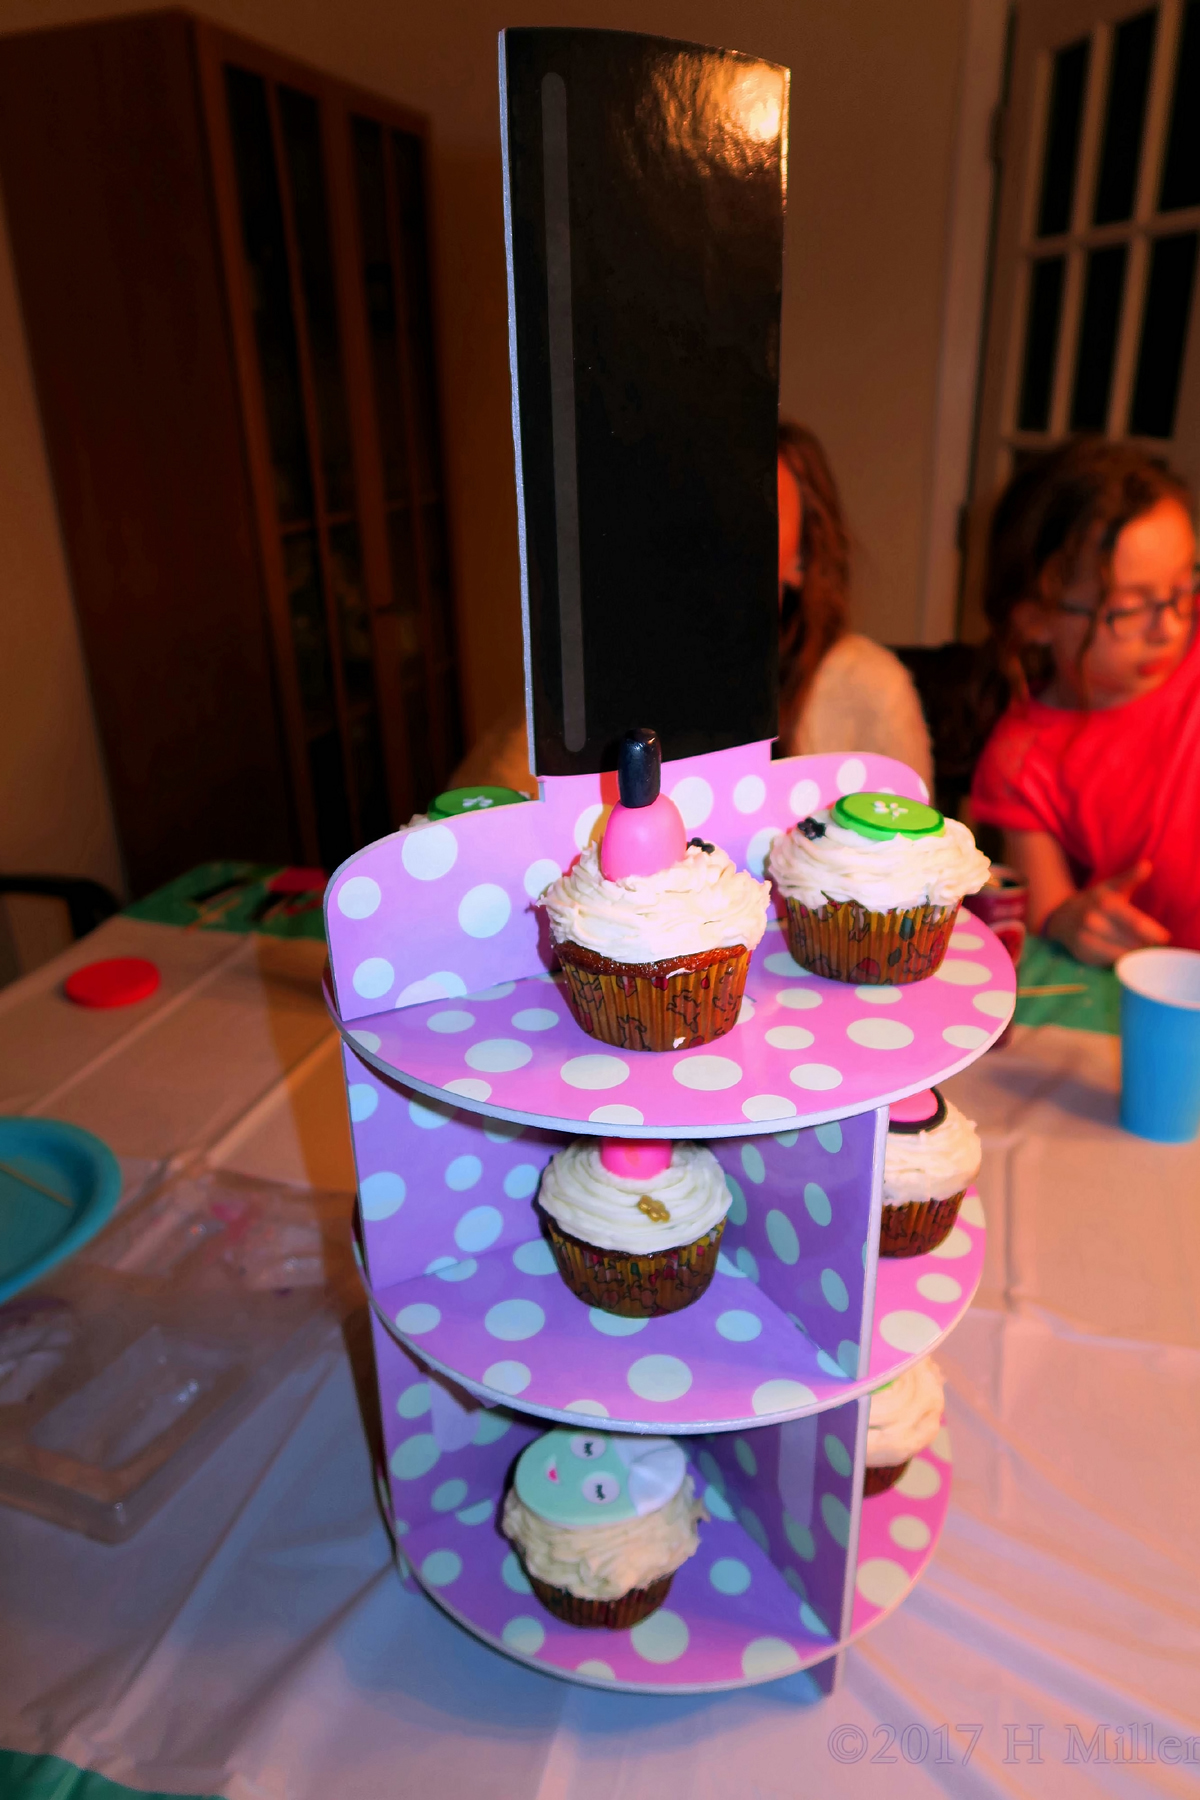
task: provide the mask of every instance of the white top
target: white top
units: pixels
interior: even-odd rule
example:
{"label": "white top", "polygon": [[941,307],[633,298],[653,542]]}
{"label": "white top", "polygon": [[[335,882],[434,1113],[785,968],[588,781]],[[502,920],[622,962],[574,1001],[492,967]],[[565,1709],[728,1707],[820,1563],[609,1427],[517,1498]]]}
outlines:
{"label": "white top", "polygon": [[892,652],[862,634],[848,633],[831,647],[817,668],[799,717],[792,721],[781,720],[780,749],[786,755],[844,752],[866,752],[890,756],[911,766],[932,790],[932,760],[929,735],[917,693],[907,669]]}
{"label": "white top", "polygon": [[[782,755],[852,752],[884,754],[910,765],[932,790],[932,760],[929,737],[917,692],[905,667],[891,651],[860,634],[848,633],[832,646],[818,667],[799,717],[791,721],[781,720],[779,743]],[[445,785],[452,787],[477,783],[507,786],[537,797],[537,781],[529,767],[528,743],[523,707],[514,707],[478,738]]]}

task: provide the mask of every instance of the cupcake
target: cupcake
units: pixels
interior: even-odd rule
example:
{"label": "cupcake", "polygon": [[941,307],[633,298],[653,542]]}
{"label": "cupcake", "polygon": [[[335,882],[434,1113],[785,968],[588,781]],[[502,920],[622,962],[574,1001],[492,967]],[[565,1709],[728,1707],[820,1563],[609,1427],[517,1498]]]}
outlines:
{"label": "cupcake", "polygon": [[600,846],[589,844],[571,869],[552,884],[541,897],[563,974],[565,997],[575,1019],[591,1037],[626,1050],[680,1051],[724,1036],[737,1023],[750,956],[765,932],[770,889],[745,871],[739,871],[722,849],[698,837],[688,840],[678,809],[659,789],[661,769],[658,741],[653,731],[628,733],[620,745],[620,803],[612,809]]}
{"label": "cupcake", "polygon": [[916,1256],[932,1250],[944,1241],[953,1227],[966,1189],[980,1169],[982,1150],[974,1125],[934,1087],[892,1105],[886,1146],[879,1254],[894,1257]]}
{"label": "cupcake", "polygon": [[940,1428],[944,1401],[943,1378],[933,1358],[926,1357],[871,1394],[863,1491],[867,1497],[884,1492],[900,1479],[911,1458],[930,1444]]}
{"label": "cupcake", "polygon": [[543,1175],[537,1200],[556,1261],[566,1284],[584,1303],[624,1317],[645,1318],[680,1310],[702,1297],[715,1271],[725,1218],[733,1199],[720,1166],[710,1151],[696,1143],[578,1139],[553,1156]]}
{"label": "cupcake", "polygon": [[559,1428],[537,1439],[520,1455],[503,1506],[501,1528],[517,1550],[538,1600],[556,1617],[582,1628],[628,1629],[650,1615],[666,1600],[675,1571],[698,1549],[698,1521],[709,1517],[695,1493],[683,1451],[669,1438],[599,1434]]}
{"label": "cupcake", "polygon": [[773,839],[767,869],[786,904],[789,947],[795,960],[818,975],[860,984],[905,984],[931,976],[942,962],[962,897],[984,886],[990,867],[966,826],[920,802],[885,793],[858,793],[845,796]]}

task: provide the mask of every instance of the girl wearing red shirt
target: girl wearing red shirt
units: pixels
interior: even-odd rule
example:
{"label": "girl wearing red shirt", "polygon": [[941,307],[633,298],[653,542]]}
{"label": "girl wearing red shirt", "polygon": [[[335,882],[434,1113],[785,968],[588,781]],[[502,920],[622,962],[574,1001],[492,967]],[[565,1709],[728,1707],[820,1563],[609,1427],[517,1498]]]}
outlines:
{"label": "girl wearing red shirt", "polygon": [[1016,696],[988,741],[976,773],[971,800],[974,818],[1003,828],[1006,858],[1029,880],[1029,927],[1063,943],[1080,961],[1106,967],[1129,949],[1168,942],[1200,950],[1200,648],[1194,644],[1196,542],[1188,490],[1180,479],[1127,446],[1084,440],[1052,453],[1016,476],[998,505],[992,528],[987,606],[998,650]]}

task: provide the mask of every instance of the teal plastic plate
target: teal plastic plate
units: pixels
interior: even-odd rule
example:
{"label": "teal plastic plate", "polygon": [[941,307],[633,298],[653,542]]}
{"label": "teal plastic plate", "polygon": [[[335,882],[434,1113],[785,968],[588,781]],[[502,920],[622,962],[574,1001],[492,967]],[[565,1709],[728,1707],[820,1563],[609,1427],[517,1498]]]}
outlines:
{"label": "teal plastic plate", "polygon": [[115,1209],[122,1185],[121,1171],[112,1150],[93,1134],[64,1122],[36,1118],[0,1117],[0,1302],[5,1301],[74,1254],[102,1228]]}

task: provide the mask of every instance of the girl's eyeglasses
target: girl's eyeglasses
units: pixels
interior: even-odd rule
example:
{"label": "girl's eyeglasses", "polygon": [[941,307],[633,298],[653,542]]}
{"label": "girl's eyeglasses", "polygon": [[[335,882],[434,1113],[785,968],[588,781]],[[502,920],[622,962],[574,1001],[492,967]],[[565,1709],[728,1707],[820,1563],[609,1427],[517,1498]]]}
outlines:
{"label": "girl's eyeglasses", "polygon": [[[1159,599],[1147,590],[1135,588],[1118,589],[1096,615],[1094,608],[1061,602],[1056,610],[1066,615],[1091,619],[1095,617],[1106,627],[1116,641],[1125,642],[1137,639],[1154,627],[1165,613],[1170,612],[1182,624],[1189,624],[1195,616],[1200,582],[1199,569],[1188,586],[1175,589],[1166,599]],[[1127,595],[1130,603],[1122,605],[1118,602]]]}

